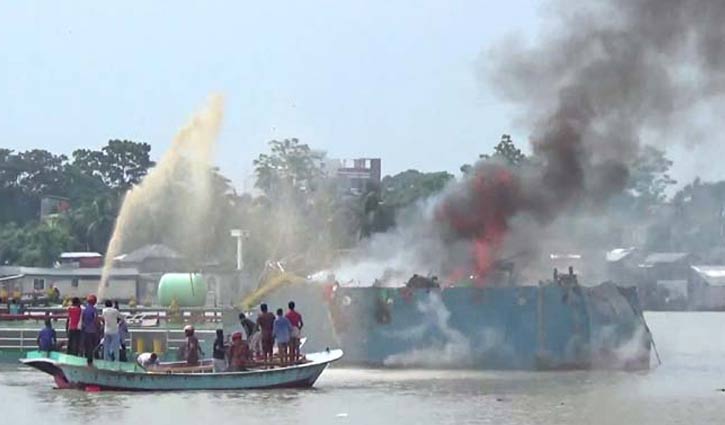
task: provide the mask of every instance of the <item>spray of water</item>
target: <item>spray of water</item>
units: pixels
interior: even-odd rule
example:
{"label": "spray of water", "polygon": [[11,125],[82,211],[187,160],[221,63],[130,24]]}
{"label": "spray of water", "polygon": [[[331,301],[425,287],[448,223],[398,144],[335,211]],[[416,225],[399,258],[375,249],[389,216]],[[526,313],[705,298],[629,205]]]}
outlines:
{"label": "spray of water", "polygon": [[[173,227],[166,222],[164,228],[172,228],[179,234],[178,239],[193,245],[204,231],[203,220],[205,212],[209,209],[211,177],[209,170],[211,166],[215,143],[219,132],[223,115],[223,98],[215,94],[208,101],[207,105],[190,120],[178,133],[173,140],[170,147],[141,183],[128,191],[122,204],[106,254],[102,276],[98,289],[98,294],[101,299],[108,284],[114,260],[126,247],[129,235],[147,221],[152,220],[153,209],[149,207],[173,209],[179,212],[174,218]],[[154,205],[170,187],[175,184],[180,172],[185,176],[183,183],[189,196],[182,200],[174,200],[173,205]]]}

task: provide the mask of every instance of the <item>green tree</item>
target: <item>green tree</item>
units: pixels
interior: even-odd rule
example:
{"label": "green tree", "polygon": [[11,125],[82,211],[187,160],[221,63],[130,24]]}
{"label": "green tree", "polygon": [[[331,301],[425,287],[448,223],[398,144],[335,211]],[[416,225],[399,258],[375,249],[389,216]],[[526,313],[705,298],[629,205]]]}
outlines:
{"label": "green tree", "polygon": [[667,158],[664,151],[652,146],[647,145],[642,148],[630,170],[630,174],[627,188],[629,193],[635,197],[647,203],[660,203],[664,201],[666,197],[666,192],[669,187],[678,183],[668,174],[673,162]]}
{"label": "green tree", "polygon": [[150,158],[151,147],[146,143],[142,143],[125,140],[111,140],[99,151],[84,149],[79,149],[73,152],[73,165],[87,175],[98,177],[110,188],[124,192],[134,185],[139,183],[154,163]]}
{"label": "green tree", "polygon": [[[500,160],[511,166],[521,166],[527,159],[526,155],[517,147],[515,145],[510,135],[506,134],[502,134],[500,142],[494,147],[494,152],[491,154],[483,154],[479,155],[479,160],[484,160],[493,159]],[[474,166],[470,164],[465,164],[460,167],[460,170],[464,175],[469,173]]]}
{"label": "green tree", "polygon": [[257,179],[256,186],[268,195],[277,196],[279,192],[291,189],[299,191],[308,191],[322,175],[322,161],[325,155],[314,151],[306,144],[300,143],[298,139],[293,138],[280,141],[274,140],[269,142],[270,154],[262,154],[253,162]]}

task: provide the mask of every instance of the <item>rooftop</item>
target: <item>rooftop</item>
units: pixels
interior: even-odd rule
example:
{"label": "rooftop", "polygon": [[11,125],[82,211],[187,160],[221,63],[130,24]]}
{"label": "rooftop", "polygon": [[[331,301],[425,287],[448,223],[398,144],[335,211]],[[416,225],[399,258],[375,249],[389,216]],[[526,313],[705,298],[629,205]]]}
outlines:
{"label": "rooftop", "polygon": [[[0,266],[0,276],[42,276],[65,277],[101,277],[103,268],[46,268],[34,267],[12,266]],[[138,269],[132,268],[117,268],[111,270],[110,276],[115,277],[134,277],[139,275]]]}
{"label": "rooftop", "polygon": [[103,256],[99,253],[95,252],[64,252],[60,254],[60,259],[86,258],[98,258]]}
{"label": "rooftop", "polygon": [[700,265],[694,266],[694,265],[690,268],[710,285],[721,286],[725,286],[725,266],[719,265]]}
{"label": "rooftop", "polygon": [[165,245],[161,244],[153,244],[144,246],[127,254],[118,260],[124,263],[140,263],[149,259],[183,259],[182,255]]}
{"label": "rooftop", "polygon": [[689,253],[681,252],[663,252],[661,253],[653,253],[649,255],[645,258],[644,263],[646,265],[673,263],[684,260],[691,255]]}

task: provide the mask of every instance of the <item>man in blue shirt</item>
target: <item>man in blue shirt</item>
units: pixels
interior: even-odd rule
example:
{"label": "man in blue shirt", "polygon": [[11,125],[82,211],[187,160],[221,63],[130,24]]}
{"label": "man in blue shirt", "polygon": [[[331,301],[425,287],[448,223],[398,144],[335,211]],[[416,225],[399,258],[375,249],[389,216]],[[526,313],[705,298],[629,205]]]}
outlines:
{"label": "man in blue shirt", "polygon": [[289,320],[285,317],[281,308],[277,310],[277,317],[274,322],[273,329],[273,335],[278,347],[278,352],[282,365],[286,365],[288,362],[288,350],[289,342],[292,331],[292,326]]}
{"label": "man in blue shirt", "polygon": [[96,295],[88,295],[86,306],[81,315],[81,322],[83,334],[82,338],[88,365],[92,364],[95,350],[99,343],[99,339],[98,332],[99,328],[98,323],[98,313],[95,307],[97,300]]}
{"label": "man in blue shirt", "polygon": [[52,326],[50,319],[45,319],[45,326],[40,331],[37,340],[38,346],[40,351],[52,351],[56,349],[57,343],[56,333]]}

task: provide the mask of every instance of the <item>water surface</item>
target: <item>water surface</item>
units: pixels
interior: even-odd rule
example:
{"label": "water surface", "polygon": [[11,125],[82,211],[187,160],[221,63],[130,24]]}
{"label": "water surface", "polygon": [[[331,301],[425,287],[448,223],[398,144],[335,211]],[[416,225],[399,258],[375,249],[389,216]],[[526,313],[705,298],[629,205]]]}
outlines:
{"label": "water surface", "polygon": [[122,393],[88,393],[72,390],[55,390],[49,376],[19,366],[5,366],[0,369],[0,391],[1,409],[12,424],[74,424],[90,416],[120,424],[200,424],[204,425],[236,423],[386,424],[535,424],[548,425],[571,424],[722,424],[725,420],[725,382],[725,313],[647,313],[647,319],[654,334],[663,365],[644,373],[604,372],[497,372],[412,370],[330,369],[322,376],[314,389],[238,392]]}

